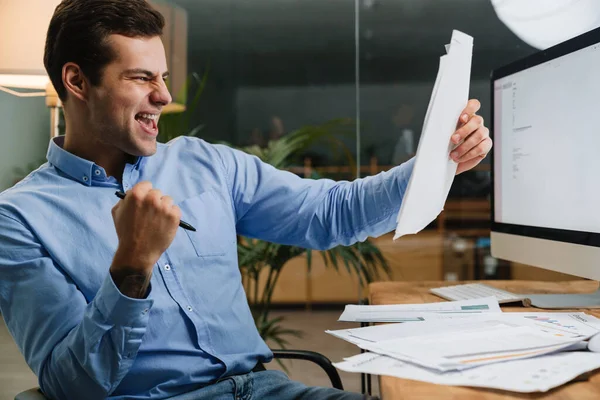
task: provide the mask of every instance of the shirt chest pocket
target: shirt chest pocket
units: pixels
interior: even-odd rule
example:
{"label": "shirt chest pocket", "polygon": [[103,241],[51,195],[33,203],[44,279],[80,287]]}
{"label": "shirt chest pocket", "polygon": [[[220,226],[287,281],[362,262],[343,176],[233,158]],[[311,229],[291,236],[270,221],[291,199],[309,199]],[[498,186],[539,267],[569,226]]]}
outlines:
{"label": "shirt chest pocket", "polygon": [[[230,206],[217,194],[213,192],[203,192],[202,194],[185,200],[178,205],[181,210],[183,220],[195,227],[196,231],[192,231],[180,229],[186,236],[185,240],[189,241],[197,257],[212,257],[225,255],[228,251],[235,250],[235,227],[231,219],[231,215],[227,213]],[[181,235],[180,231],[177,235]],[[234,246],[230,246],[233,242]]]}

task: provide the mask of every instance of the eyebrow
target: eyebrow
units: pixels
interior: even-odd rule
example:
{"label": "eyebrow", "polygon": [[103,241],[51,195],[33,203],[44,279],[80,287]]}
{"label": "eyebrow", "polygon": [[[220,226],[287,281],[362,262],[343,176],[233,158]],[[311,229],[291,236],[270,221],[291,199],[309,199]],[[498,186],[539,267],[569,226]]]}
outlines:
{"label": "eyebrow", "polygon": [[[155,74],[151,71],[139,68],[134,68],[136,69],[129,69],[123,72],[123,76],[124,75],[143,74],[144,75],[151,78],[155,76]],[[162,74],[163,79],[165,79],[169,77],[170,73],[168,71]]]}

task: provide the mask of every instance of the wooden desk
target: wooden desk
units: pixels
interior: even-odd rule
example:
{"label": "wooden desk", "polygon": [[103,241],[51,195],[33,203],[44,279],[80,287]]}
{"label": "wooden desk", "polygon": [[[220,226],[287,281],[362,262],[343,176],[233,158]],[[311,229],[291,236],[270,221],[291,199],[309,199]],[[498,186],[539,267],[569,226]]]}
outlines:
{"label": "wooden desk", "polygon": [[[517,399],[572,400],[600,399],[600,371],[591,375],[588,380],[568,383],[546,393],[525,394],[488,389],[475,389],[471,388],[446,386],[385,376],[380,377],[380,389],[383,400],[412,399],[445,399],[468,400],[500,400]],[[428,292],[429,288],[447,285],[450,282],[432,281],[426,282],[377,282],[369,285],[369,297],[371,305],[436,302],[444,300]],[[516,293],[580,293],[591,292],[597,289],[597,283],[592,281],[574,281],[552,282],[530,281],[479,281],[496,287]],[[502,307],[503,311],[509,312],[530,310],[540,312],[540,309],[520,307]],[[584,310],[588,313],[600,317],[600,310]],[[454,282],[455,285],[467,282]]]}

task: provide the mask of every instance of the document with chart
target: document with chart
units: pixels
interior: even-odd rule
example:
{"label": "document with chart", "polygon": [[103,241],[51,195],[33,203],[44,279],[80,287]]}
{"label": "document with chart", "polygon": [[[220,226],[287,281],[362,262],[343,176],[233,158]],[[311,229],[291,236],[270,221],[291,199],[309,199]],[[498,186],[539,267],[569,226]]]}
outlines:
{"label": "document with chart", "polygon": [[349,372],[383,375],[447,385],[483,387],[522,392],[543,392],[572,380],[581,374],[600,367],[600,354],[582,350],[588,349],[586,340],[600,332],[600,319],[582,312],[488,312],[459,317],[418,322],[397,323],[330,331],[325,332],[370,352],[347,358],[342,362],[333,364],[338,369]]}
{"label": "document with chart", "polygon": [[438,216],[443,209],[458,166],[448,155],[453,148],[450,139],[456,128],[459,117],[468,100],[473,41],[472,37],[454,29],[450,45],[446,46],[447,54],[441,57],[439,68],[423,127],[417,150],[413,171],[397,218],[397,225],[394,240],[406,234],[415,234],[422,230]]}
{"label": "document with chart", "polygon": [[361,346],[363,349],[422,366],[440,371],[448,371],[469,369],[474,367],[512,360],[521,359],[552,353],[570,346],[582,340],[578,338],[559,337],[544,333],[534,328],[526,326],[513,327],[508,326],[476,331],[462,332],[453,332],[434,335],[420,336],[381,341],[371,344]]}

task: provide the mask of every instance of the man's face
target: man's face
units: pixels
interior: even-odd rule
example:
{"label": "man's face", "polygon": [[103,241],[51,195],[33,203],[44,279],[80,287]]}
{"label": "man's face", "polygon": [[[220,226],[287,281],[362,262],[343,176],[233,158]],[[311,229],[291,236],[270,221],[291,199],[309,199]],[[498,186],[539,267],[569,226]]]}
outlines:
{"label": "man's face", "polygon": [[150,156],[156,152],[157,125],[162,108],[171,102],[171,97],[164,82],[168,74],[164,48],[160,37],[144,38],[131,38],[119,35],[110,35],[109,42],[117,56],[115,60],[106,66],[102,74],[100,84],[90,88],[89,104],[91,130],[98,141],[134,156]]}

